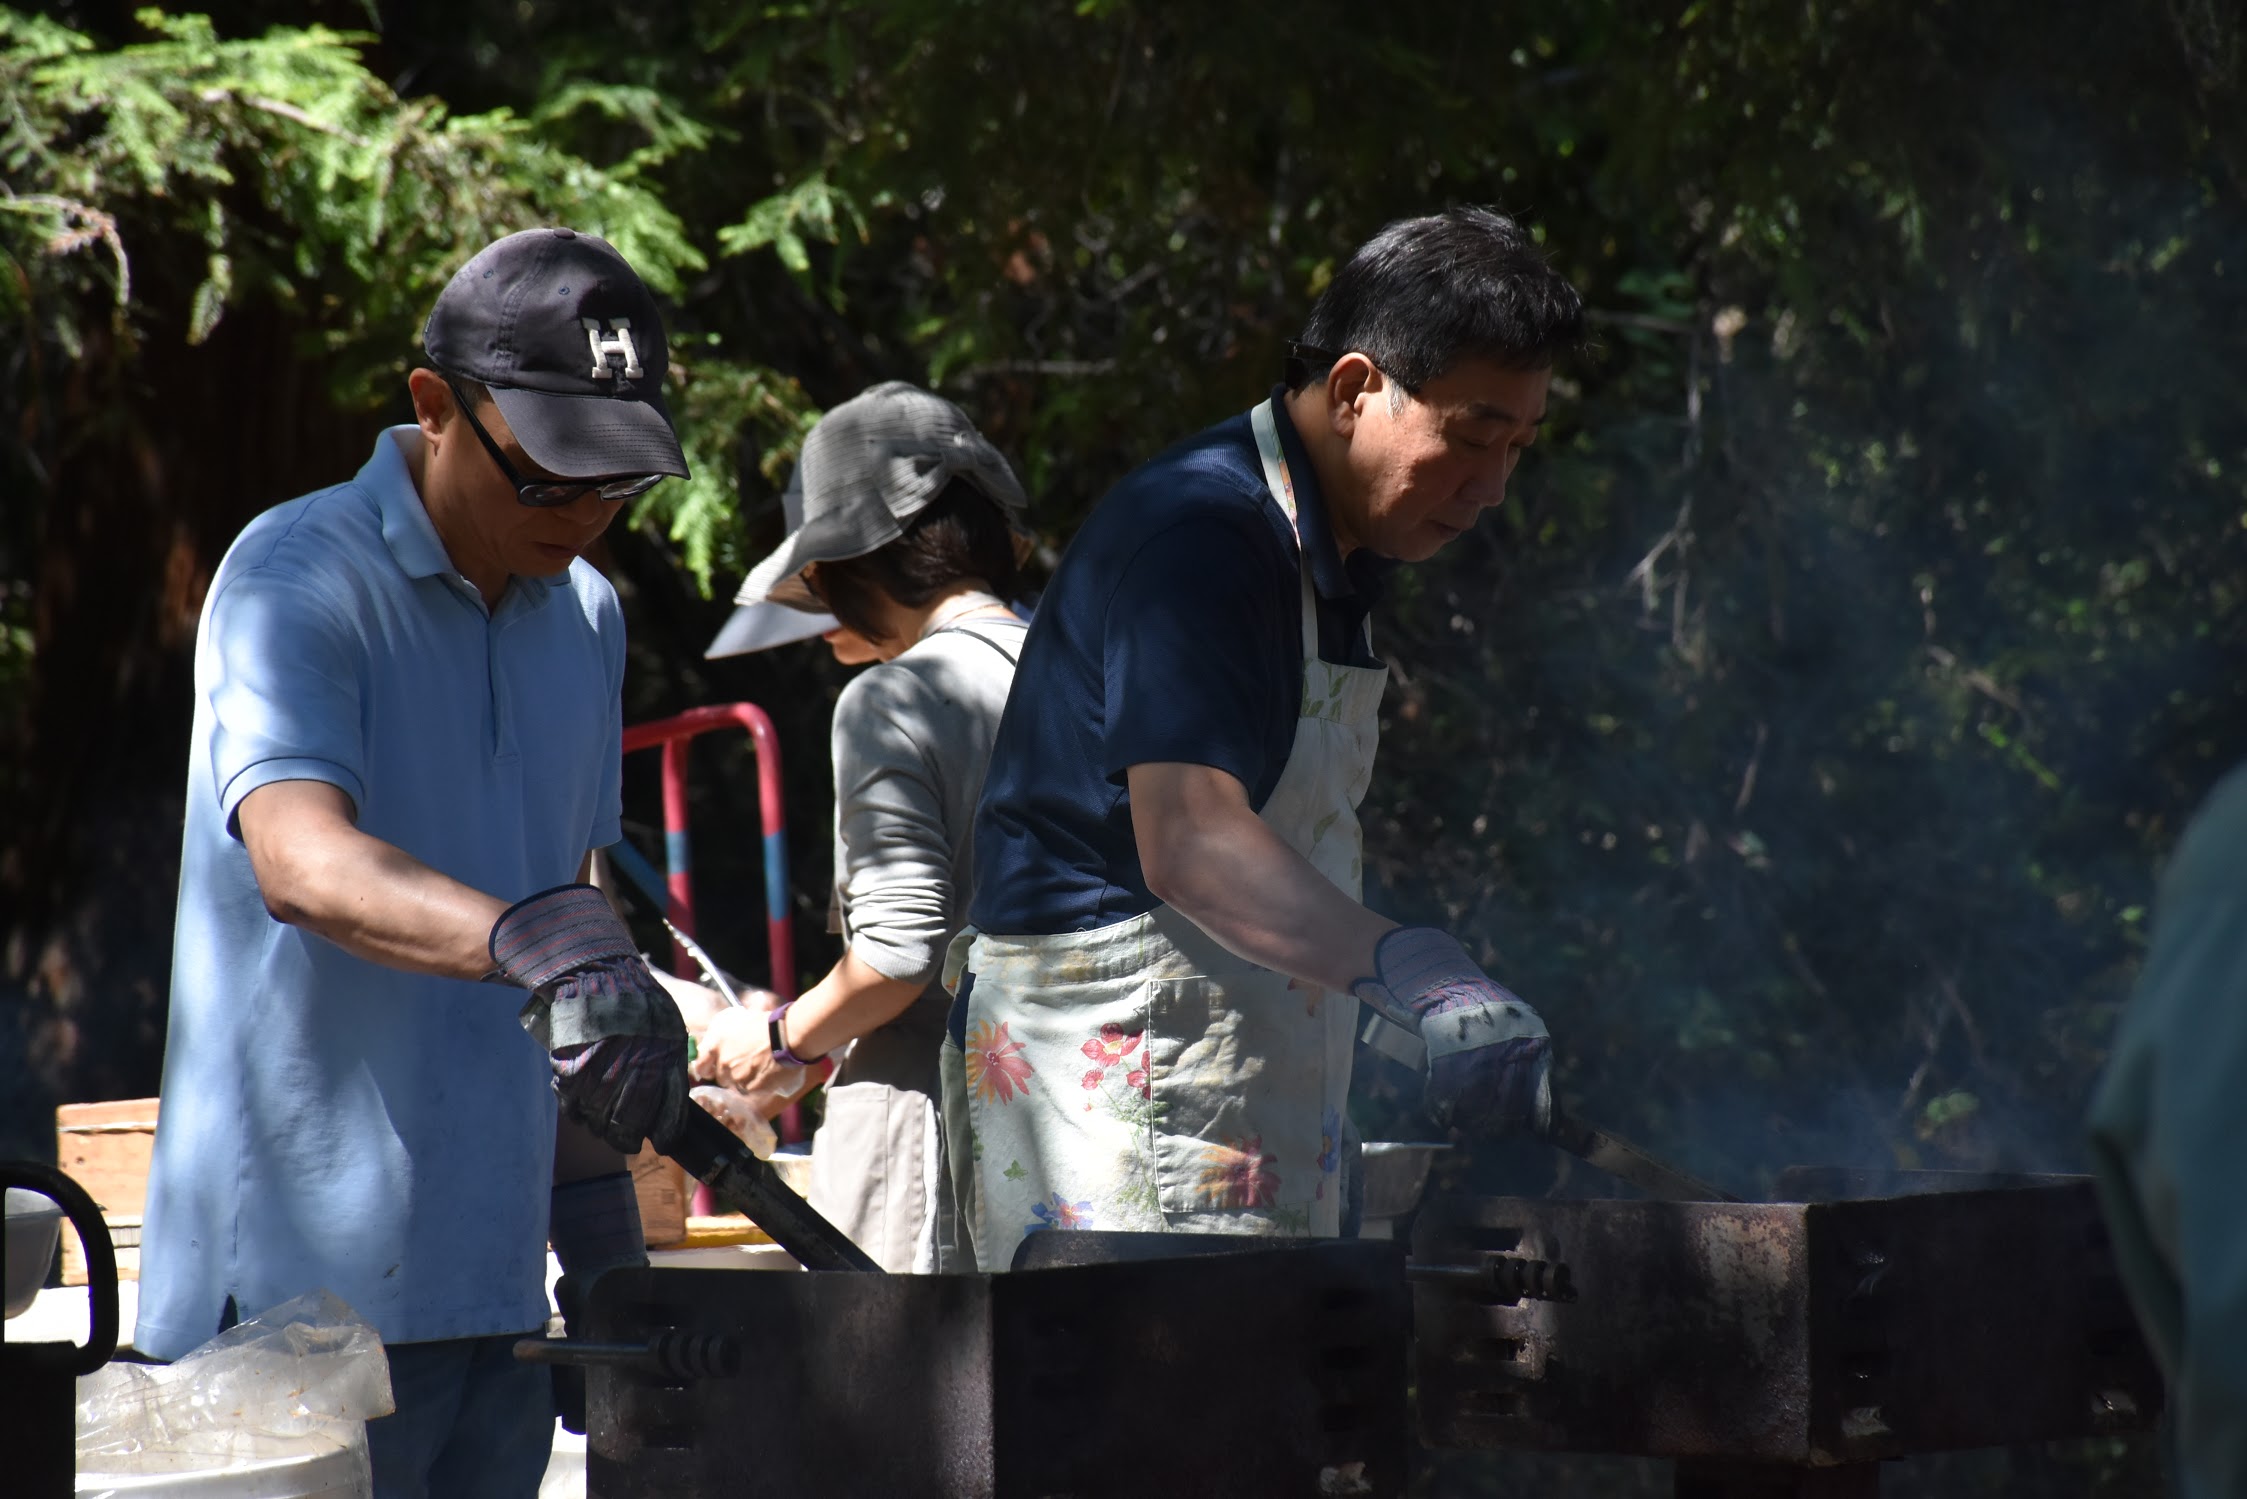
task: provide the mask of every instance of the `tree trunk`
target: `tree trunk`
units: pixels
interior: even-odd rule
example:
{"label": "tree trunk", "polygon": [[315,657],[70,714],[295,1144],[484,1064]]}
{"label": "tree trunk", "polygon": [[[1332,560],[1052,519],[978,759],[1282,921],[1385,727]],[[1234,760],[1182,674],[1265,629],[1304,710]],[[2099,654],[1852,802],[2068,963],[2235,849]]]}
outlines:
{"label": "tree trunk", "polygon": [[[32,545],[34,655],[26,687],[19,776],[0,840],[0,906],[6,910],[0,990],[0,1157],[51,1156],[55,1102],[154,1093],[160,1067],[192,693],[192,644],[205,588],[228,543],[260,509],[356,471],[377,424],[365,414],[334,409],[320,372],[295,346],[300,326],[275,310],[253,305],[232,310],[204,345],[190,346],[178,321],[149,326],[130,355],[105,332],[61,382],[49,428],[60,435]],[[186,298],[152,286],[149,306],[184,307]]]}

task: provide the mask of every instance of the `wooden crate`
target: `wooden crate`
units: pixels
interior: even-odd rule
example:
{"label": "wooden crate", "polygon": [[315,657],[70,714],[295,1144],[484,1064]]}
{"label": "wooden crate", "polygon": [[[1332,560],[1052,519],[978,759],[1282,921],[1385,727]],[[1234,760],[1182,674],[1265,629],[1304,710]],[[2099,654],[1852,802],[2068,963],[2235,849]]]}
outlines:
{"label": "wooden crate", "polygon": [[[138,1279],[140,1234],[160,1101],[147,1098],[64,1105],[56,1110],[58,1167],[84,1188],[100,1208],[115,1248],[120,1279]],[[63,1278],[65,1285],[85,1284],[85,1263],[75,1229],[65,1229],[63,1239]]]}
{"label": "wooden crate", "polygon": [[645,1145],[629,1160],[645,1239],[648,1247],[669,1247],[685,1241],[692,1183],[685,1169]]}
{"label": "wooden crate", "polygon": [[[141,1218],[111,1219],[105,1216],[105,1222],[112,1244],[119,1281],[138,1281],[140,1266]],[[62,1284],[66,1286],[84,1286],[87,1282],[87,1269],[79,1235],[74,1225],[65,1222],[61,1236],[61,1262]]]}
{"label": "wooden crate", "polygon": [[106,1216],[129,1216],[137,1220],[143,1212],[159,1104],[156,1098],[62,1105],[56,1111],[58,1163],[100,1206]]}
{"label": "wooden crate", "polygon": [[[138,1279],[140,1237],[159,1102],[156,1098],[64,1105],[56,1110],[59,1168],[78,1182],[99,1205],[117,1251],[119,1275],[124,1279]],[[691,1182],[683,1168],[645,1146],[630,1162],[645,1238],[650,1245],[673,1245],[686,1239]],[[64,1284],[85,1284],[85,1266],[74,1229],[63,1234]]]}

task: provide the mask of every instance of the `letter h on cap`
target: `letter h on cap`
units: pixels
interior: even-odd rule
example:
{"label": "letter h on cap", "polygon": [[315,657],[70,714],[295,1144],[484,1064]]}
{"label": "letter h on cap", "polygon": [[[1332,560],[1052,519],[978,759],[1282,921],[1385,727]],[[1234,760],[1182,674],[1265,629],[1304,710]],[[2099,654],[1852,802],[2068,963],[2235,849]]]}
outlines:
{"label": "letter h on cap", "polygon": [[616,379],[612,361],[621,361],[623,377],[629,380],[640,379],[644,373],[631,336],[629,319],[615,319],[607,321],[608,335],[604,337],[602,319],[581,316],[580,322],[587,334],[592,360],[591,379]]}

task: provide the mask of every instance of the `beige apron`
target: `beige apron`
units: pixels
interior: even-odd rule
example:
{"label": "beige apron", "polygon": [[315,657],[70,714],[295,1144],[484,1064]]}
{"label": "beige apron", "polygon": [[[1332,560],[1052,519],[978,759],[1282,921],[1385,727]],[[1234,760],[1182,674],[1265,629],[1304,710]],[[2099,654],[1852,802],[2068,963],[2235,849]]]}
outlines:
{"label": "beige apron", "polygon": [[808,1197],[811,1206],[839,1228],[890,1273],[933,1273],[948,1267],[939,1239],[944,1215],[943,1160],[936,1105],[926,1094],[876,1081],[830,1086],[826,1093],[824,1120],[815,1137],[815,1165]]}
{"label": "beige apron", "polygon": [[[944,1117],[960,1221],[982,1270],[1006,1270],[1025,1235],[1047,1228],[1334,1236],[1340,1228],[1343,1124],[1358,1003],[1230,955],[1180,913],[1160,905],[1144,915],[1089,932],[1015,937],[964,931],[947,956],[947,987],[968,974],[964,1049],[947,1038],[943,1052]],[[1362,842],[1356,811],[1371,778],[1386,669],[1336,665],[1319,659],[1315,594],[1307,563],[1300,567],[1303,691],[1292,751],[1259,817],[1352,899],[1361,892]],[[1267,484],[1292,523],[1298,518],[1294,494],[1269,401],[1250,414]]]}

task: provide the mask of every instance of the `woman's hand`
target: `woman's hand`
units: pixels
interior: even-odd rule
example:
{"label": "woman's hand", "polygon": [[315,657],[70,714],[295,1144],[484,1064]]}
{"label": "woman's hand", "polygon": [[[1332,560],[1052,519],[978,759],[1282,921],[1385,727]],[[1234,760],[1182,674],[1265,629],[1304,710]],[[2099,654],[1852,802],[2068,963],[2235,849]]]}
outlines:
{"label": "woman's hand", "polygon": [[717,1012],[701,1035],[698,1054],[689,1072],[698,1081],[714,1082],[741,1093],[754,1093],[778,1083],[781,1066],[771,1058],[768,1011],[738,1006]]}

